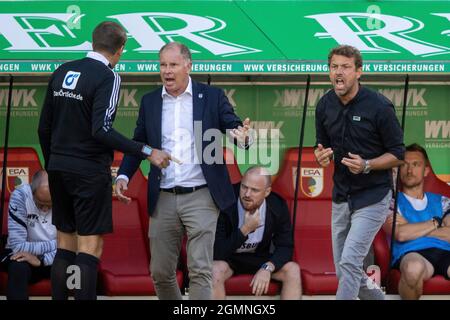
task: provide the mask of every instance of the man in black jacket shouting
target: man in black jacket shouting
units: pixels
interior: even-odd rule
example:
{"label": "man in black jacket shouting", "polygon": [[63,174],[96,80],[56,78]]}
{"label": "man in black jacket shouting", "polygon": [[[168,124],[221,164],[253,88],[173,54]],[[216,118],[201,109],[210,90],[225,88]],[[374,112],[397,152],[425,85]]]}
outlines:
{"label": "man in black jacket shouting", "polygon": [[155,165],[163,168],[168,166],[170,157],[167,153],[148,147],[145,143],[128,139],[113,129],[112,124],[115,118],[120,86],[120,77],[113,69],[121,57],[127,37],[124,29],[115,22],[106,21],[99,24],[93,32],[92,41],[93,52],[89,52],[85,58],[65,63],[56,70],[50,78],[46,97],[41,114],[38,133],[48,175],[51,195],[53,202],[53,223],[57,229],[57,250],[51,271],[52,293],[53,299],[68,299],[67,279],[69,270],[80,280],[74,282],[75,299],[96,299],[96,290],[97,268],[102,251],[102,234],[112,233],[112,192],[110,167],[112,162],[114,149],[149,160]]}
{"label": "man in black jacket shouting", "polygon": [[235,191],[238,201],[232,206],[220,213],[218,221],[214,249],[213,282],[213,299],[225,299],[226,294],[224,285],[225,281],[234,274],[255,274],[250,284],[253,294],[259,296],[267,293],[271,278],[282,282],[281,299],[301,299],[301,289],[300,270],[298,265],[291,261],[293,251],[292,228],[287,204],[280,196],[271,191],[271,176],[265,168],[259,167],[251,167],[245,174],[240,184],[235,185]]}

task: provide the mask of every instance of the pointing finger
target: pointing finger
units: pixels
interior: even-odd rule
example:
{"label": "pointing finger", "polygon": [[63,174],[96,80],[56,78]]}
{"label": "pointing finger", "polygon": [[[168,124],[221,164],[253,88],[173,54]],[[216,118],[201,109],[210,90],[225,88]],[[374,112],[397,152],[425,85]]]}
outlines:
{"label": "pointing finger", "polygon": [[174,162],[180,165],[182,164],[182,161],[175,157],[171,155],[170,154],[170,158],[169,159]]}

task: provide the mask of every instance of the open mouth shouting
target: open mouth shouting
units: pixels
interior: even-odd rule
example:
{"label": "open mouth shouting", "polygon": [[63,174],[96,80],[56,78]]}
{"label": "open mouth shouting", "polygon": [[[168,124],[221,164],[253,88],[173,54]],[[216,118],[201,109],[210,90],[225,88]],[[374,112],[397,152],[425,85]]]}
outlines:
{"label": "open mouth shouting", "polygon": [[175,85],[175,78],[171,76],[165,76],[164,79],[164,85],[167,86],[171,87],[171,86]]}
{"label": "open mouth shouting", "polygon": [[335,80],[335,89],[342,91],[345,90],[345,82],[343,78],[341,77],[337,77]]}

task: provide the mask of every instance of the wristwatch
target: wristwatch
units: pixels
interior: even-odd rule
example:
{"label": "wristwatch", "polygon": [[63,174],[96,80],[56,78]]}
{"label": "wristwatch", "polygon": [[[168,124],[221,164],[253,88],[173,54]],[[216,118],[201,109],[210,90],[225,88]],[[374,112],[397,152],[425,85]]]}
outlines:
{"label": "wristwatch", "polygon": [[435,222],[436,221],[437,225],[437,229],[438,228],[442,227],[442,218],[438,217],[439,216],[435,216],[432,218]]}
{"label": "wristwatch", "polygon": [[363,174],[367,174],[371,171],[370,160],[364,160],[364,167],[362,172]]}
{"label": "wristwatch", "polygon": [[144,145],[141,150],[142,153],[147,157],[151,156],[153,150],[150,146],[146,145]]}
{"label": "wristwatch", "polygon": [[261,269],[266,270],[272,273],[274,271],[274,267],[270,264],[268,263],[264,263],[261,267]]}

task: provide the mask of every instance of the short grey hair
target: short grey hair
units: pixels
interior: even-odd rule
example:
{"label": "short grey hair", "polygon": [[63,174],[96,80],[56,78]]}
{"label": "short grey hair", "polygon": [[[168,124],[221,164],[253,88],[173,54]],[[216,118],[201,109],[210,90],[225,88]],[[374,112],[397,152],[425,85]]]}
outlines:
{"label": "short grey hair", "polygon": [[163,45],[159,51],[159,57],[161,57],[162,52],[167,49],[178,48],[181,54],[185,60],[191,62],[192,60],[191,52],[187,46],[179,42],[169,42],[170,43],[166,43],[164,46]]}
{"label": "short grey hair", "polygon": [[48,185],[48,183],[47,172],[44,170],[39,170],[33,175],[31,184],[30,184],[33,195],[39,187],[43,185]]}
{"label": "short grey hair", "polygon": [[271,187],[272,182],[271,175],[267,168],[260,166],[251,166],[251,167],[247,169],[244,175],[253,174],[251,173],[257,174],[266,178],[266,188]]}

